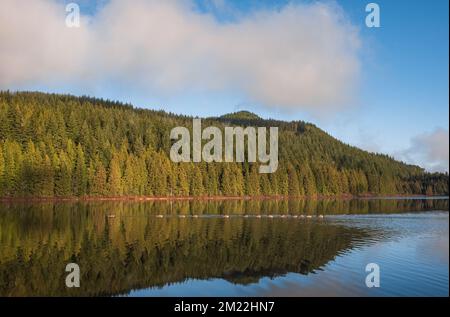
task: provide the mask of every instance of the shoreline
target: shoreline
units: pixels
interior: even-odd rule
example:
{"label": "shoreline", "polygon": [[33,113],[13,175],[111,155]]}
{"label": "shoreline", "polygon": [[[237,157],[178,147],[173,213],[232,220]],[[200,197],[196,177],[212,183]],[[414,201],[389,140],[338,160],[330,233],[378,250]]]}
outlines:
{"label": "shoreline", "polygon": [[440,195],[406,195],[402,194],[386,195],[377,195],[371,194],[357,195],[344,194],[340,195],[334,195],[294,196],[275,195],[259,196],[108,196],[98,197],[94,196],[76,197],[0,197],[0,203],[27,202],[86,202],[107,201],[130,202],[172,201],[220,201],[243,200],[329,200],[341,200],[364,199],[426,199],[435,198],[448,199],[450,196]]}

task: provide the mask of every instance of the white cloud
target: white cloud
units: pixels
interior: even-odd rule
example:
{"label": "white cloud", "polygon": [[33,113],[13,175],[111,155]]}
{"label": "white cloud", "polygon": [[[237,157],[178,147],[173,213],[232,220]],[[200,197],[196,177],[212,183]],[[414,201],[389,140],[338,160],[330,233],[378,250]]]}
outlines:
{"label": "white cloud", "polygon": [[449,171],[449,131],[443,128],[436,128],[435,130],[429,133],[424,133],[414,137],[411,141],[411,146],[407,149],[397,154],[396,157],[410,163],[417,164],[425,168],[429,171],[434,172],[436,171],[441,172]]}
{"label": "white cloud", "polygon": [[89,33],[85,28],[73,29],[65,27],[65,7],[48,1],[22,1],[5,0],[1,2],[0,13],[0,88],[8,88],[13,85],[50,82],[58,80],[79,79],[86,66],[86,57],[88,53]]}
{"label": "white cloud", "polygon": [[106,82],[116,81],[126,86],[140,88],[164,95],[181,94],[185,92],[229,92],[242,94],[250,102],[256,102],[262,105],[289,109],[298,108],[315,111],[335,110],[351,102],[358,79],[359,69],[358,51],[359,41],[357,32],[337,6],[319,3],[300,5],[291,4],[274,11],[260,11],[239,17],[237,21],[221,24],[210,14],[196,12],[191,1],[128,1],[112,0],[99,10],[90,21],[84,20],[81,28],[66,28],[64,22],[66,13],[63,6],[52,1],[3,0],[0,15],[0,88],[5,89],[27,84],[50,85],[55,82],[68,84],[101,85]]}

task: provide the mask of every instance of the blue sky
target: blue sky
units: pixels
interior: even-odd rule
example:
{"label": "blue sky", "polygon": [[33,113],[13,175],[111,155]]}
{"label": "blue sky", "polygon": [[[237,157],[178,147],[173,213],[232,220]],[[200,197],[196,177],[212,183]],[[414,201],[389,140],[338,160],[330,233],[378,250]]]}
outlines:
{"label": "blue sky", "polygon": [[[161,85],[152,86],[128,85],[126,75],[123,80],[107,75],[93,86],[74,81],[56,80],[52,82],[45,80],[0,82],[0,89],[33,89],[92,95],[129,102],[137,106],[192,115],[214,116],[242,109],[254,111],[261,116],[289,120],[306,120],[314,123],[342,141],[368,150],[387,153],[397,158],[422,165],[431,170],[448,170],[448,143],[449,120],[449,99],[448,88],[449,82],[448,19],[449,5],[447,0],[422,1],[416,0],[410,1],[402,0],[374,1],[380,6],[381,28],[366,28],[365,23],[365,6],[370,1],[350,0],[336,1],[322,1],[328,6],[337,9],[351,27],[342,30],[356,29],[359,45],[356,53],[352,50],[342,51],[343,57],[349,55],[349,64],[357,57],[359,68],[356,82],[348,85],[354,87],[348,107],[327,107],[324,111],[316,112],[312,104],[317,100],[317,94],[306,100],[312,105],[301,105],[303,98],[286,100],[288,107],[278,107],[265,100],[284,102],[283,96],[266,95],[258,90],[253,99],[229,83],[233,75],[227,74],[227,80],[214,82],[215,86],[224,84],[225,89],[197,89],[193,86],[186,87],[177,83],[176,91],[161,89]],[[222,25],[232,25],[262,11],[275,12],[292,5],[315,5],[316,1],[238,0],[195,0],[194,7],[183,8],[213,18],[217,29]],[[108,6],[109,1],[92,1],[80,0],[81,13],[93,21],[100,19],[103,9]],[[330,73],[336,76],[335,84],[346,78],[354,79],[354,75]],[[342,33],[335,33],[327,41],[332,41]],[[285,30],[290,35],[295,36],[295,30]],[[179,52],[176,59],[183,59],[183,52]],[[220,46],[220,41],[211,42]],[[203,26],[210,23],[205,19]],[[298,99],[299,105],[292,106]],[[220,60],[228,60],[227,55]],[[153,63],[149,69],[155,70]],[[249,87],[252,92],[257,88]],[[61,4],[69,2],[61,0]],[[201,77],[197,85],[202,83]],[[127,26],[120,26],[126,30]],[[169,74],[172,81],[173,74]]]}

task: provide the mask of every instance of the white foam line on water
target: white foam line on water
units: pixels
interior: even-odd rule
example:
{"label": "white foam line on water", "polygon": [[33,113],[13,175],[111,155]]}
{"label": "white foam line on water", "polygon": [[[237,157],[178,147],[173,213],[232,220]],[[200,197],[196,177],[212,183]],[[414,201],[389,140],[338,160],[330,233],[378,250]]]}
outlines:
{"label": "white foam line on water", "polygon": [[158,214],[153,217],[160,218],[226,218],[224,219],[233,218],[251,218],[262,219],[260,218],[272,219],[276,218],[281,219],[319,219],[321,220],[327,218],[323,215],[271,215],[273,214],[266,215],[260,215],[238,214],[233,215],[223,214],[225,215],[208,214],[198,215],[200,214],[186,215],[166,215]]}

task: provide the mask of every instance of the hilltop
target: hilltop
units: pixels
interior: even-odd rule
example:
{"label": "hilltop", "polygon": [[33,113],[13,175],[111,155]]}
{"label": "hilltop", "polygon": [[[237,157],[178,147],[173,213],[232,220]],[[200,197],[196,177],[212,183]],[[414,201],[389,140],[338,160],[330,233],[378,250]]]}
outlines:
{"label": "hilltop", "polygon": [[263,120],[258,115],[249,111],[247,111],[243,110],[243,111],[234,112],[234,113],[225,114],[219,117],[220,119],[241,120]]}

